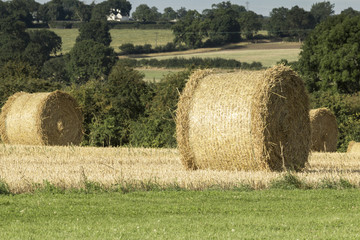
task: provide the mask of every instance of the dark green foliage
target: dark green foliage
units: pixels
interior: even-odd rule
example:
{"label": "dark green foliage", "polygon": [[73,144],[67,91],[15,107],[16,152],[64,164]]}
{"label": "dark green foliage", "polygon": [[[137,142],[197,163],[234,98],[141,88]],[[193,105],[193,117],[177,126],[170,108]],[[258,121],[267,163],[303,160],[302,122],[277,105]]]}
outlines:
{"label": "dark green foliage", "polygon": [[129,140],[130,123],[137,120],[145,111],[145,106],[148,101],[148,94],[149,90],[147,84],[142,80],[144,76],[137,71],[117,63],[112,70],[107,81],[92,80],[81,86],[72,86],[69,92],[76,98],[83,110],[84,118],[84,124],[85,134],[83,144],[95,146],[117,146],[127,144]]}
{"label": "dark green foliage", "polygon": [[31,92],[41,92],[52,91],[56,90],[60,88],[59,84],[55,83],[45,80],[39,78],[37,69],[27,63],[21,62],[14,62],[10,61],[0,68],[0,107],[2,107],[9,97],[15,93],[20,91]]}
{"label": "dark green foliage", "polygon": [[116,55],[113,49],[95,41],[91,40],[86,40],[79,42],[77,42],[69,53],[66,60],[66,67],[69,75],[72,82],[81,84],[93,78],[105,78],[109,73],[116,60]]}
{"label": "dark green foliage", "polygon": [[239,25],[240,23],[242,33],[245,35],[246,39],[253,39],[255,33],[256,34],[262,27],[262,16],[257,15],[255,12],[250,11],[246,11],[246,12],[240,14],[240,16],[238,19]]}
{"label": "dark green foliage", "polygon": [[354,93],[360,91],[360,70],[359,66],[360,60],[360,47],[359,43],[360,35],[360,15],[350,16],[342,14],[336,16],[327,18],[327,20],[318,25],[304,43],[299,61],[300,68],[300,72],[306,82],[310,92],[321,90],[330,90],[341,93]]}
{"label": "dark green foliage", "polygon": [[311,8],[310,12],[313,16],[316,23],[317,24],[325,20],[330,16],[334,14],[334,8],[335,4],[332,4],[328,1],[324,1],[322,2],[318,2],[313,4]]}
{"label": "dark green foliage", "polygon": [[48,60],[50,59],[50,55],[56,55],[57,52],[61,50],[62,42],[61,38],[53,32],[48,30],[42,29],[44,30],[29,31],[30,41],[25,50],[23,54],[24,56],[24,60],[35,66],[40,67]]}
{"label": "dark green foliage", "polygon": [[188,70],[186,71],[170,74],[165,77],[154,88],[155,95],[152,100],[147,106],[144,117],[141,118],[137,121],[132,123],[131,127],[130,144],[134,146],[151,147],[176,147],[175,128],[175,111],[180,93],[184,87],[187,79],[188,79],[191,72]]}
{"label": "dark green foliage", "polygon": [[189,10],[186,15],[177,22],[172,28],[175,37],[174,42],[179,45],[179,44],[183,43],[190,48],[197,48],[203,46],[203,38],[207,35],[206,29],[206,25],[204,24],[204,20],[200,13],[195,10]]}
{"label": "dark green foliage", "polygon": [[241,40],[240,31],[241,33],[241,28],[239,22],[237,21],[238,13],[232,9],[230,2],[223,2],[217,5],[213,5],[213,8],[206,11],[205,20],[206,27],[207,31],[207,35],[209,38],[207,41],[206,46],[215,46],[238,42]]}
{"label": "dark green foliage", "polygon": [[270,17],[268,25],[268,30],[270,35],[277,37],[288,37],[289,39],[293,38],[295,40],[301,41],[309,34],[310,30],[315,27],[315,22],[314,18],[312,14],[297,6],[295,6],[289,9],[282,7],[278,8],[274,8],[270,13]]}
{"label": "dark green foliage", "polygon": [[4,6],[0,6],[1,7],[5,7],[9,15],[16,19],[17,20],[23,22],[26,26],[27,27],[31,27],[33,24],[33,16],[32,14],[37,11],[40,5],[39,3],[38,3],[34,0],[12,0],[7,2],[6,2]]}
{"label": "dark green foliage", "polygon": [[151,22],[158,21],[161,17],[161,15],[156,7],[151,7],[151,8],[146,4],[140,4],[132,14],[132,17],[136,20],[142,22]]}
{"label": "dark green foliage", "polygon": [[19,21],[14,18],[9,17],[5,19],[0,19],[0,33],[1,31],[0,40],[0,66],[11,60],[21,60],[24,52],[30,40],[29,34],[25,32],[25,25],[23,22]]}
{"label": "dark green foliage", "polygon": [[152,67],[173,68],[186,68],[190,67],[197,68],[195,67],[206,68],[216,68],[233,69],[237,68],[242,69],[247,69],[258,70],[264,68],[260,62],[254,62],[250,64],[245,62],[243,63],[233,59],[211,58],[203,58],[193,57],[188,59],[186,58],[182,58],[174,57],[176,58],[164,59],[160,60],[156,59],[143,59],[139,60],[133,59],[120,59],[119,61],[129,66],[136,67],[143,67],[148,66]]}
{"label": "dark green foliage", "polygon": [[112,42],[111,36],[109,31],[109,27],[106,21],[96,21],[95,20],[88,22],[84,22],[79,29],[79,35],[76,40],[76,42],[80,42],[84,40],[92,40],[96,42],[100,43],[106,46],[110,46],[111,40]]}
{"label": "dark green foliage", "polygon": [[152,48],[151,44],[139,45],[135,45],[131,43],[127,43],[123,44],[118,48],[120,49],[122,55],[136,54],[140,54],[157,53],[166,52],[183,51],[187,49],[187,48],[181,45],[176,46],[174,43],[170,42],[163,46],[157,46],[154,48]]}
{"label": "dark green foliage", "polygon": [[45,62],[41,69],[41,70],[40,74],[41,78],[46,79],[52,82],[57,82],[63,85],[67,85],[71,82],[70,81],[66,68],[65,57],[63,56],[57,56],[59,57],[54,57]]}
{"label": "dark green foliage", "polygon": [[128,15],[130,15],[130,11],[132,7],[130,2],[126,0],[106,0],[94,5],[93,10],[92,8],[91,20],[99,20],[103,21],[107,20],[107,17],[110,13],[110,9],[115,14],[119,13],[116,11],[120,10],[120,12],[123,16]]}
{"label": "dark green foliage", "polygon": [[61,48],[61,38],[53,32],[48,30],[26,31],[24,23],[11,18],[0,20],[0,32],[2,32],[0,39],[0,66],[9,61],[18,61],[27,62],[34,66],[40,67],[49,59],[51,54],[56,54]]}

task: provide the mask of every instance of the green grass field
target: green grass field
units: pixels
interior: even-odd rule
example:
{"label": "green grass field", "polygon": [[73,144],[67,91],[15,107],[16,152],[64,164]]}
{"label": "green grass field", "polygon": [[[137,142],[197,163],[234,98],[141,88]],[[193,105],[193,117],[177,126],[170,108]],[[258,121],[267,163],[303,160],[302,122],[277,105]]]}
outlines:
{"label": "green grass field", "polygon": [[326,190],[283,190],[241,191],[160,191],[122,193],[71,193],[59,194],[48,192],[43,193],[12,195],[0,195],[0,239],[360,239],[360,226],[358,222],[360,215],[360,190]]}
{"label": "green grass field", "polygon": [[137,70],[144,74],[145,77],[144,78],[145,81],[152,81],[157,82],[161,80],[162,78],[168,74],[176,72],[181,71],[180,69],[163,69],[151,68],[147,69],[143,68],[139,68],[135,70]]}
{"label": "green grass field", "polygon": [[[246,50],[240,49],[242,50],[229,50],[215,51],[200,53],[192,53],[179,55],[178,57],[191,58],[191,57],[210,58],[215,58],[234,59],[243,62],[251,63],[255,61],[257,62],[261,62],[265,67],[269,67],[274,65],[282,59],[286,59],[291,62],[292,61],[297,61],[301,49],[254,49]],[[165,59],[175,57],[173,56],[160,56],[154,58],[161,59]]]}
{"label": "green grass field", "polygon": [[[157,45],[164,45],[169,42],[172,42],[173,38],[172,30],[163,29],[151,30],[129,29],[111,29],[110,32],[112,39],[111,46],[117,52],[121,51],[117,48],[121,45],[125,43],[132,43],[135,45],[139,45],[150,44],[154,47]],[[53,31],[62,38],[63,42],[62,53],[66,53],[70,51],[74,44],[79,33],[77,29],[49,29]]]}

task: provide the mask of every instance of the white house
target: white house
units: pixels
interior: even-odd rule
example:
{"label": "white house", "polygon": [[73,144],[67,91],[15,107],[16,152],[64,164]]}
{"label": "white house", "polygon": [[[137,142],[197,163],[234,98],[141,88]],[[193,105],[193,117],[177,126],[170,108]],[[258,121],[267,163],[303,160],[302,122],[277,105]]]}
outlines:
{"label": "white house", "polygon": [[[110,13],[107,17],[107,20],[110,21],[129,21],[130,17],[126,15],[124,16],[121,15],[121,11],[118,9],[112,9],[111,8]],[[116,13],[118,14],[115,14]]]}

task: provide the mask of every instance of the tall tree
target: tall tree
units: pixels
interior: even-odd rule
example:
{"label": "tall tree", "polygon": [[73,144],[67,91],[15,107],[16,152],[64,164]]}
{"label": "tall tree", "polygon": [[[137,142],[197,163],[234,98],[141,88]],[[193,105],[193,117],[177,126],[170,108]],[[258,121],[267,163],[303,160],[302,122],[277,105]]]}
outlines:
{"label": "tall tree", "polygon": [[140,4],[133,13],[132,16],[135,20],[143,22],[150,22],[157,21],[160,19],[161,15],[158,11],[159,10],[155,7],[150,8],[148,5],[144,4]]}
{"label": "tall tree", "polygon": [[239,23],[241,27],[242,32],[246,37],[248,39],[252,39],[255,33],[257,33],[262,27],[262,23],[261,18],[263,17],[258,15],[254,12],[250,11],[246,11],[246,12],[241,13],[239,18],[238,19]]}
{"label": "tall tree", "polygon": [[0,20],[0,33],[1,31],[0,40],[0,66],[11,60],[16,61],[22,60],[23,54],[30,40],[29,34],[25,31],[26,27],[25,23],[20,21],[15,18],[11,17],[6,17],[8,18]]}
{"label": "tall tree", "polygon": [[288,13],[287,19],[290,32],[289,34],[299,39],[299,41],[303,40],[311,30],[315,27],[315,23],[314,18],[311,13],[304,10],[304,9],[297,6],[293,6]]}
{"label": "tall tree", "polygon": [[76,43],[72,49],[67,56],[66,67],[72,82],[82,84],[90,80],[90,79],[105,78],[109,73],[116,60],[116,55],[113,49],[104,45],[93,40],[84,40]]}
{"label": "tall tree", "polygon": [[329,1],[325,1],[323,2],[319,2],[312,5],[310,12],[314,17],[316,24],[317,24],[323,21],[328,17],[334,14],[334,8],[335,4],[331,4]]}
{"label": "tall tree", "polygon": [[172,29],[175,36],[174,41],[177,44],[185,43],[188,47],[195,48],[203,46],[203,38],[207,35],[206,28],[202,15],[195,10],[189,10],[186,15],[186,16],[182,18],[174,25]]}
{"label": "tall tree", "polygon": [[112,41],[108,24],[106,21],[98,21],[94,20],[89,22],[85,22],[80,26],[79,30],[79,34],[75,42],[79,42],[85,40],[93,40],[106,46],[110,46],[111,41]]}
{"label": "tall tree", "polygon": [[168,7],[164,9],[164,13],[162,15],[161,19],[167,21],[169,21],[177,19],[177,15],[176,11],[172,8],[170,7]]}
{"label": "tall tree", "polygon": [[279,37],[283,37],[288,36],[289,24],[287,18],[288,17],[289,9],[287,8],[281,7],[279,8],[274,8],[270,13],[270,17],[268,27],[269,34],[273,36]]}
{"label": "tall tree", "polygon": [[117,14],[120,10],[120,12],[123,16],[128,15],[126,16],[130,15],[131,7],[132,9],[131,3],[126,0],[107,0],[93,6],[91,19],[94,20],[106,20],[107,16],[111,13]]}
{"label": "tall tree", "polygon": [[300,72],[305,80],[310,92],[321,90],[325,91],[330,90],[341,93],[352,93],[360,91],[360,47],[359,43],[360,35],[360,15],[354,16],[349,16],[345,14],[327,18],[324,22],[320,23],[304,42],[300,56],[299,63]]}
{"label": "tall tree", "polygon": [[48,60],[49,60],[51,55],[56,55],[57,52],[61,50],[62,42],[61,38],[52,31],[47,30],[43,29],[41,30],[29,31],[30,41],[26,48],[24,52],[24,59],[32,65],[40,67]]}
{"label": "tall tree", "polygon": [[240,41],[241,37],[240,33],[241,29],[239,22],[237,21],[238,13],[232,9],[232,4],[228,1],[229,2],[224,2],[217,4],[212,4],[212,9],[206,10],[203,14],[206,19],[205,23],[206,23],[208,31],[209,40],[207,41],[213,44],[218,45],[222,45],[227,43],[231,43]]}

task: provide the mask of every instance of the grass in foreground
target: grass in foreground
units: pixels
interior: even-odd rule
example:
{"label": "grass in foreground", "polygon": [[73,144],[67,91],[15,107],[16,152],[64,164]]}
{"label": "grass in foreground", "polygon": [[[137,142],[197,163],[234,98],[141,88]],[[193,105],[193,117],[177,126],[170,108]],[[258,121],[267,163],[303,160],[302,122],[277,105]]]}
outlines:
{"label": "grass in foreground", "polygon": [[0,195],[0,239],[358,239],[360,235],[360,226],[358,222],[360,215],[359,190],[352,189],[344,190],[290,190],[236,191],[160,191],[123,193],[103,193],[91,194],[70,192],[63,194],[52,194],[48,191],[32,194],[8,195]]}

